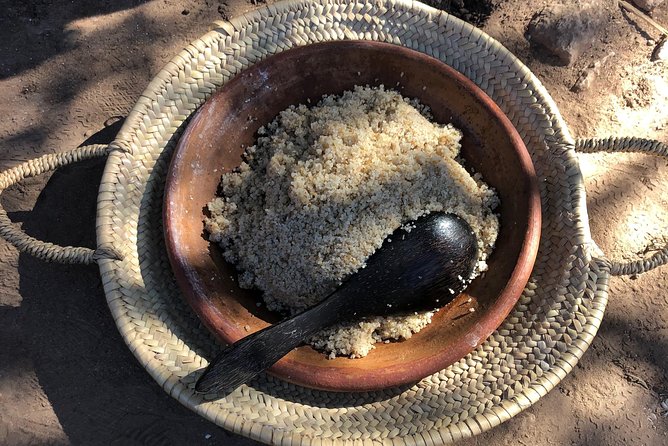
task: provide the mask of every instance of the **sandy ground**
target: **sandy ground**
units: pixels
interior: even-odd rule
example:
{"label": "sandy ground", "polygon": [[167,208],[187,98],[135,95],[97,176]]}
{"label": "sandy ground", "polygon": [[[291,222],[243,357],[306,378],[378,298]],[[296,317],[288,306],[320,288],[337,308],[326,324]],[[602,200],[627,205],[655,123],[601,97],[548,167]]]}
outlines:
{"label": "sandy ground", "polygon": [[[251,445],[252,441],[231,434],[198,417],[167,396],[134,359],[119,336],[107,308],[96,267],[47,264],[22,254],[0,241],[0,444],[103,444],[132,445],[207,444]],[[0,123],[0,169],[43,154],[62,151],[90,141],[109,142],[149,81],[174,54],[208,29],[209,22],[257,7],[243,0],[150,0],[66,0],[17,2],[0,0],[0,97],[4,98]],[[564,445],[668,445],[668,420],[660,404],[668,399],[668,295],[665,268],[632,278],[614,278],[610,287],[610,303],[598,337],[575,370],[555,389],[533,407],[496,429],[462,444],[475,445]],[[668,140],[668,64],[648,62],[657,32],[611,5],[607,11],[610,21],[604,33],[573,67],[554,66],[548,56],[530,49],[522,34],[532,14],[547,1],[502,0],[483,28],[521,58],[548,88],[575,136],[635,135]],[[603,250],[612,258],[632,259],[666,242],[668,231],[668,162],[650,156],[582,156],[582,169],[586,179],[592,234]],[[28,181],[3,193],[2,202],[12,218],[33,236],[62,244],[94,246],[95,196],[104,161],[91,161]],[[591,91],[579,95],[569,91],[581,68],[611,51],[616,53]],[[655,11],[655,18],[668,25],[668,1]]]}

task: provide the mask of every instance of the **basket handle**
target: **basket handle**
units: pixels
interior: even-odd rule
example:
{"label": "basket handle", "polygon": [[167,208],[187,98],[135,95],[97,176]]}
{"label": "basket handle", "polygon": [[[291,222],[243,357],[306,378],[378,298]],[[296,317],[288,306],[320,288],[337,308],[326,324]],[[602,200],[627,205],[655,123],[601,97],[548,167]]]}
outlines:
{"label": "basket handle", "polygon": [[[0,203],[0,236],[16,247],[20,252],[25,252],[46,261],[69,264],[90,264],[101,259],[111,259],[120,260],[120,256],[113,248],[105,247],[99,247],[95,250],[83,247],[60,246],[55,244],[38,240],[26,234],[12,223],[5,210]],[[17,183],[24,179],[48,172],[72,163],[98,157],[106,156],[110,150],[110,146],[105,144],[94,144],[80,147],[63,153],[49,154],[28,161],[0,173],[0,194],[8,187]]]}
{"label": "basket handle", "polygon": [[[612,137],[608,138],[600,138],[576,139],[575,150],[583,153],[606,152],[634,152],[652,154],[668,158],[668,145],[658,141],[644,138],[626,137]],[[610,268],[610,274],[616,276],[638,274],[649,271],[657,267],[668,263],[668,245],[648,258],[627,262],[612,261],[608,259],[600,259]]]}

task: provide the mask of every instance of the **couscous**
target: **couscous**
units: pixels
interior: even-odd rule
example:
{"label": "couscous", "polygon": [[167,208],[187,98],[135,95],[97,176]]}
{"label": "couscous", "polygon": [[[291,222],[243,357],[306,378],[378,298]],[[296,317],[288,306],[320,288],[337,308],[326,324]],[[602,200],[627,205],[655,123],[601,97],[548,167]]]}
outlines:
{"label": "couscous", "polygon": [[[366,260],[394,230],[412,220],[433,211],[453,212],[465,219],[475,231],[479,244],[479,260],[474,275],[485,271],[487,258],[495,243],[499,224],[494,210],[498,203],[495,191],[484,183],[479,175],[469,175],[459,160],[461,132],[452,126],[432,123],[428,108],[382,87],[359,87],[337,96],[325,96],[316,106],[299,105],[283,110],[275,120],[259,131],[256,145],[248,148],[238,169],[222,176],[221,195],[208,204],[210,215],[204,222],[210,238],[221,246],[226,260],[237,265],[240,287],[261,289],[267,308],[293,315],[313,305],[336,289],[343,279],[364,266]],[[432,320],[433,312],[373,318],[343,324],[325,329],[311,340],[311,344],[331,355],[346,355],[353,358],[366,356],[376,342],[409,338]]]}

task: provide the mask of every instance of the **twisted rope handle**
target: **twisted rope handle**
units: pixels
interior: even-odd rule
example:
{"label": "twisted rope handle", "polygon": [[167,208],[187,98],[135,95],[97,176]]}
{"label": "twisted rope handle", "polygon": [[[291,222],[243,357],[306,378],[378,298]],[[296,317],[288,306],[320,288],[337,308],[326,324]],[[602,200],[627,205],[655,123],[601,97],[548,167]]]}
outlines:
{"label": "twisted rope handle", "polygon": [[[635,152],[652,154],[665,157],[668,157],[668,145],[658,141],[649,139],[630,137],[612,137],[608,138],[602,138],[580,139],[576,140],[575,149],[580,152],[586,153],[603,152]],[[668,245],[648,258],[624,263],[605,259],[601,259],[610,269],[610,273],[615,276],[626,275],[633,275],[649,271],[657,267],[668,263]]]}
{"label": "twisted rope handle", "polygon": [[[120,255],[111,247],[99,247],[95,250],[83,247],[60,246],[55,244],[38,240],[26,234],[12,223],[5,210],[0,203],[0,236],[20,250],[43,260],[69,264],[77,263],[90,264],[100,259],[120,259]],[[17,183],[26,178],[32,177],[48,171],[52,171],[63,166],[76,162],[98,157],[106,156],[110,150],[110,145],[95,144],[80,147],[64,153],[50,154],[25,162],[15,167],[0,173],[0,194],[8,187]]]}

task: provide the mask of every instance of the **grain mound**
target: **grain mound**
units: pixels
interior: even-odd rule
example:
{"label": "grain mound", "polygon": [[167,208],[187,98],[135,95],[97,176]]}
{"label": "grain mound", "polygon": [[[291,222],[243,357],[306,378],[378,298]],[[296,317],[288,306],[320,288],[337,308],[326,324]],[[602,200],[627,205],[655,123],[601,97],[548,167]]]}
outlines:
{"label": "grain mound", "polygon": [[[211,216],[204,221],[211,240],[220,244],[226,260],[237,265],[240,287],[261,289],[268,309],[293,314],[312,306],[335,289],[345,277],[359,269],[389,234],[405,223],[433,211],[455,212],[469,223],[478,236],[480,257],[474,276],[486,269],[485,261],[495,243],[499,222],[493,211],[499,201],[495,194],[477,175],[471,177],[458,161],[461,133],[450,125],[430,123],[428,109],[382,87],[378,88],[358,87],[339,96],[326,96],[313,108],[302,105],[290,107],[259,132],[257,144],[247,149],[243,161],[236,171],[223,175],[221,186],[222,194],[207,205]],[[372,349],[375,342],[408,338],[431,322],[433,311],[414,314],[372,318],[325,329],[312,339],[311,344],[330,353],[362,358]]]}

